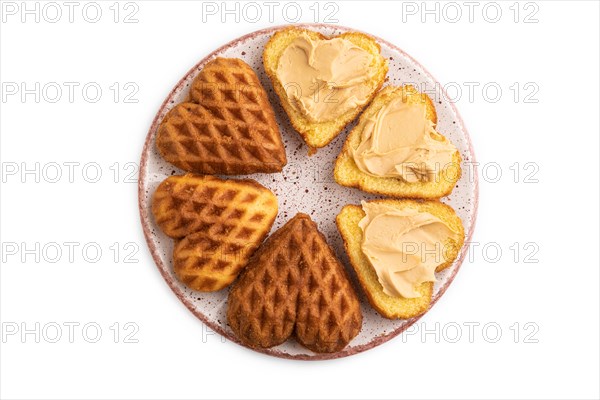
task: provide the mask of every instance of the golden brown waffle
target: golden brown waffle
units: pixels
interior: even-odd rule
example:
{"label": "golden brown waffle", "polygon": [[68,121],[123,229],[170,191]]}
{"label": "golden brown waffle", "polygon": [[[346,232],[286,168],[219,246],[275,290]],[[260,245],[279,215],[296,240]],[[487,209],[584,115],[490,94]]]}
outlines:
{"label": "golden brown waffle", "polygon": [[209,174],[225,174],[229,175],[248,174],[259,172],[280,172],[287,161],[285,151],[273,111],[265,91],[251,67],[239,59],[217,58],[207,64],[193,82],[190,90],[189,101],[177,105],[165,116],[158,129],[157,138],[157,148],[164,159],[178,167],[187,171]]}
{"label": "golden brown waffle", "polygon": [[257,251],[240,277],[234,284],[229,294],[227,316],[231,328],[241,341],[252,347],[268,348],[282,343],[294,333],[299,343],[316,352],[335,352],[345,347],[361,330],[362,316],[358,299],[343,267],[310,217],[304,214],[298,214],[271,236]]}
{"label": "golden brown waffle", "polygon": [[192,289],[202,291],[217,291],[229,285],[237,276],[252,254],[264,239],[270,230],[278,210],[277,199],[271,191],[252,180],[225,180],[210,176],[187,174],[183,176],[171,176],[161,183],[155,192],[152,203],[152,212],[159,227],[169,236],[180,240],[175,245],[173,256],[174,272],[181,281]]}

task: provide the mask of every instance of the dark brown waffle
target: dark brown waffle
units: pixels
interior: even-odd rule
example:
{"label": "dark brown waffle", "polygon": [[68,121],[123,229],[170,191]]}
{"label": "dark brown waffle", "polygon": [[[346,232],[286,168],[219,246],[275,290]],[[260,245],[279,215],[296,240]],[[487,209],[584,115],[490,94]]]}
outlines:
{"label": "dark brown waffle", "polygon": [[316,352],[333,352],[342,350],[361,330],[362,318],[359,302],[343,267],[310,217],[304,214],[298,214],[272,235],[253,256],[241,276],[233,285],[229,294],[227,315],[230,326],[236,335],[248,346],[266,348],[281,344],[294,333],[299,343]]}
{"label": "dark brown waffle", "polygon": [[280,172],[287,161],[284,148],[272,108],[265,92],[252,68],[239,59],[217,58],[207,64],[193,82],[190,90],[189,101],[177,105],[165,116],[158,129],[157,138],[157,148],[164,159],[178,167],[187,171],[209,174],[221,174],[232,175],[262,172]]}
{"label": "dark brown waffle", "polygon": [[181,281],[192,289],[202,291],[212,291],[219,290],[228,285],[235,279],[252,254],[264,239],[270,230],[277,213],[277,200],[273,193],[253,180],[225,180],[210,176],[187,174],[183,176],[171,176],[161,183],[153,195],[152,212],[159,227],[169,236],[180,240],[175,245],[173,256],[174,272]]}

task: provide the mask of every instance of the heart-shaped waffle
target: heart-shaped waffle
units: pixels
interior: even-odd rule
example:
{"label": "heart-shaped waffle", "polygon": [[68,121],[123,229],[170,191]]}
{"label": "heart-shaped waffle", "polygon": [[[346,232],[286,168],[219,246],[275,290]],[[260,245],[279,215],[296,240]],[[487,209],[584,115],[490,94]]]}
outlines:
{"label": "heart-shaped waffle", "polygon": [[300,213],[290,220],[264,243],[251,259],[241,276],[233,285],[229,294],[227,314],[229,325],[241,341],[252,347],[266,348],[281,344],[294,334],[299,343],[316,352],[335,352],[345,347],[361,330],[362,316],[358,299],[343,267],[310,217]]}
{"label": "heart-shaped waffle", "polygon": [[179,280],[194,290],[205,291],[217,291],[229,285],[237,276],[252,254],[264,239],[270,230],[278,211],[277,199],[271,191],[252,180],[225,180],[210,176],[187,174],[183,176],[171,176],[161,183],[155,192],[152,203],[152,212],[157,223],[163,232],[172,238],[180,239],[175,245],[173,256],[174,271]]}
{"label": "heart-shaped waffle", "polygon": [[[293,26],[277,31],[266,44],[263,53],[263,62],[266,74],[270,79],[277,95],[294,128],[312,150],[326,146],[350,123],[355,119],[370,102],[384,82],[388,69],[387,60],[381,55],[380,46],[374,38],[366,34],[358,32],[349,32],[333,37],[328,37],[318,32]],[[294,48],[301,51],[288,51]]]}
{"label": "heart-shaped waffle", "polygon": [[156,142],[158,150],[165,160],[184,170],[206,174],[221,174],[232,175],[262,172],[280,172],[287,161],[284,148],[272,108],[265,91],[252,68],[240,59],[217,58],[208,63],[192,83],[188,101],[177,105],[165,116],[158,129]]}

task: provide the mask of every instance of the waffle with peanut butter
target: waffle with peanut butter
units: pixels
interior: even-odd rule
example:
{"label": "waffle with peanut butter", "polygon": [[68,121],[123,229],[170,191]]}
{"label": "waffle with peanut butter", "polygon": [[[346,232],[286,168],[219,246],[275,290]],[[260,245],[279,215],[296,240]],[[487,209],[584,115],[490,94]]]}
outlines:
{"label": "waffle with peanut butter", "polygon": [[[434,283],[430,281],[423,282],[413,289],[418,293],[414,297],[408,298],[386,293],[372,264],[363,250],[364,240],[364,234],[360,224],[366,214],[361,206],[355,205],[345,205],[337,216],[336,222],[344,243],[346,251],[360,283],[364,290],[371,305],[383,316],[390,319],[406,319],[421,315],[429,309],[432,297]],[[411,209],[421,213],[429,213],[437,218],[457,233],[455,237],[447,239],[439,258],[439,263],[435,268],[435,272],[439,272],[449,267],[457,257],[464,242],[464,230],[461,220],[451,207],[438,201],[429,201],[384,199],[370,201],[369,204],[378,204],[397,210]],[[388,236],[393,236],[394,232],[388,232]],[[420,251],[417,256],[422,257]]]}
{"label": "waffle with peanut butter", "polygon": [[283,107],[296,131],[300,134],[311,150],[326,146],[368,105],[384,82],[388,69],[387,61],[380,53],[380,46],[371,36],[358,32],[349,32],[333,37],[328,37],[318,32],[296,27],[289,27],[276,32],[267,43],[263,52],[263,64]]}
{"label": "waffle with peanut butter", "polygon": [[[437,113],[433,102],[427,94],[418,92],[412,85],[399,87],[388,86],[381,90],[361,116],[357,124],[349,134],[335,163],[334,172],[334,180],[342,186],[355,187],[366,192],[401,198],[412,198],[435,199],[450,195],[461,175],[461,157],[459,151],[442,135],[435,130],[437,122]],[[393,121],[388,132],[390,141],[398,141],[398,138],[407,138],[400,150],[406,152],[404,162],[391,171],[373,170],[366,170],[364,159],[355,159],[365,153],[359,153],[364,144],[365,130],[370,127],[382,125],[379,115],[393,102],[400,102],[405,105],[423,107],[422,123],[431,124],[425,127],[431,131],[420,138],[415,138],[401,129],[409,125],[405,118]],[[437,150],[442,149],[445,153],[442,157],[426,159]],[[387,161],[374,157],[373,165],[380,168]],[[413,139],[421,139],[420,148]],[[386,157],[390,158],[390,149],[386,148]],[[385,127],[380,131],[385,132]],[[379,137],[383,137],[383,132]]]}

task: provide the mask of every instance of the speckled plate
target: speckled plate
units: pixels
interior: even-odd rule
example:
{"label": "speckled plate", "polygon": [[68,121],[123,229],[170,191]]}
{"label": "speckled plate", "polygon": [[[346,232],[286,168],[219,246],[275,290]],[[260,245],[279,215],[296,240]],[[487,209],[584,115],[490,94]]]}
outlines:
{"label": "speckled plate", "polygon": [[[327,146],[309,158],[307,147],[291,126],[263,69],[262,60],[263,46],[279,27],[258,31],[239,38],[216,50],[200,61],[180,80],[159,109],[147,136],[141,159],[139,182],[139,206],[144,233],[151,253],[163,277],[180,300],[205,324],[228,339],[240,343],[229,327],[225,318],[228,289],[213,293],[194,292],[176,280],[172,266],[173,241],[159,230],[150,213],[151,197],[158,184],[170,175],[184,173],[160,158],[155,146],[157,128],[166,113],[176,104],[184,100],[191,82],[207,62],[217,57],[234,57],[242,59],[252,67],[269,94],[285,144],[288,162],[282,173],[248,175],[272,190],[279,198],[279,213],[273,227],[273,232],[298,212],[305,212],[312,217],[350,273],[360,296],[364,318],[361,332],[344,350],[331,354],[316,354],[304,348],[292,339],[281,345],[260,351],[270,355],[287,358],[310,360],[338,358],[364,351],[392,339],[418,320],[414,318],[406,320],[387,320],[372,309],[359,287],[343,247],[343,243],[335,225],[335,218],[343,206],[378,197],[336,184],[333,178],[333,165],[352,124]],[[376,37],[382,53],[389,61],[388,84],[397,85],[411,83],[435,98],[438,117],[438,130],[450,139],[460,150],[464,163],[473,162],[475,158],[467,131],[454,105],[447,101],[435,79],[416,61],[396,46]],[[477,213],[478,187],[476,170],[463,166],[463,175],[452,194],[441,200],[453,207],[463,221],[468,243],[472,234]],[[466,254],[464,247],[459,257],[450,268],[438,274],[434,289],[432,305],[440,298],[454,278]],[[338,35],[352,29],[332,25],[309,24],[300,26],[315,30],[327,35]]]}

